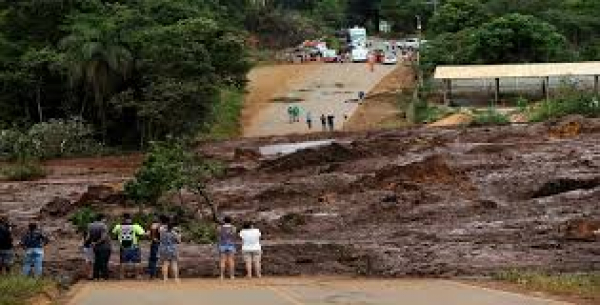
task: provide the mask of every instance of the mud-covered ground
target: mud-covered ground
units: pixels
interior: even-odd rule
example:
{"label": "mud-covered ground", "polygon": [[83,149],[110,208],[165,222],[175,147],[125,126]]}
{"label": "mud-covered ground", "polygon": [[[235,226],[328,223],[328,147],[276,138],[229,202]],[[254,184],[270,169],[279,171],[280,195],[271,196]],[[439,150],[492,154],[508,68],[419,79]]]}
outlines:
{"label": "mud-covered ground", "polygon": [[[442,276],[487,275],[500,270],[519,267],[561,271],[587,271],[600,269],[600,242],[592,233],[600,223],[600,120],[573,118],[559,122],[516,126],[448,129],[422,128],[375,132],[334,134],[336,143],[283,156],[256,158],[259,147],[268,144],[323,138],[331,135],[236,140],[227,142],[203,144],[198,151],[229,163],[227,176],[210,183],[210,191],[223,213],[232,215],[239,223],[247,219],[256,220],[264,235],[264,261],[266,273],[281,275],[312,274],[337,274],[383,276]],[[123,164],[96,161],[88,168],[86,159],[69,171],[54,163],[56,173],[46,180],[24,183],[1,183],[0,208],[12,211],[13,218],[35,216],[54,195],[76,203],[89,185],[114,185],[124,180],[139,163],[139,157],[124,158]],[[43,212],[43,222],[57,240],[47,252],[51,270],[76,270],[80,264],[77,236],[60,211],[51,217],[47,207]],[[181,262],[183,275],[206,276],[216,274],[215,249],[212,245],[183,245]],[[108,203],[119,200],[118,194],[95,195]]]}

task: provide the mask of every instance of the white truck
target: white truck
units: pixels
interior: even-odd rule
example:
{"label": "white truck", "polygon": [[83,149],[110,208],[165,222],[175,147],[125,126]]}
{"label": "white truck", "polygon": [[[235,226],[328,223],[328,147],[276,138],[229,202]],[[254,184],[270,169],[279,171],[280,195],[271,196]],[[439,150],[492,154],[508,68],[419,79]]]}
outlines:
{"label": "white truck", "polygon": [[365,28],[356,26],[353,28],[349,28],[348,30],[347,41],[350,46],[355,48],[360,47],[366,47],[367,41],[367,33]]}
{"label": "white truck", "polygon": [[358,47],[354,47],[351,52],[351,58],[352,62],[366,62],[368,59],[369,54],[369,50],[364,47],[360,46]]}

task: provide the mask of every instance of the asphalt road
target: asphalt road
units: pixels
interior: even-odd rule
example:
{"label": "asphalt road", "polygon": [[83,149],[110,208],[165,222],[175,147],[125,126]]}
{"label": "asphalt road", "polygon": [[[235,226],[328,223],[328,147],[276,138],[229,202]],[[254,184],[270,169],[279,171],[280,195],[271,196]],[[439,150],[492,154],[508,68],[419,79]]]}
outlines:
{"label": "asphalt road", "polygon": [[237,280],[221,282],[217,280],[185,280],[181,284],[156,282],[131,282],[93,283],[81,285],[68,305],[114,305],[118,304],[137,305],[162,305],[166,304],[189,305],[320,305],[338,304],[351,305],[357,304],[366,305],[518,305],[557,305],[566,303],[500,291],[485,289],[446,280],[375,280],[300,278],[287,279]]}
{"label": "asphalt road", "polygon": [[[335,116],[334,123],[335,130],[341,130],[345,121],[345,117],[350,118],[358,106],[357,100],[359,91],[367,93],[372,89],[387,75],[397,67],[393,65],[388,66],[376,64],[372,73],[366,63],[347,63],[343,64],[331,63],[322,65],[292,85],[287,91],[282,93],[272,101],[264,101],[270,104],[254,117],[244,132],[244,136],[263,136],[307,133],[321,131],[320,117],[322,114]],[[298,106],[300,110],[300,118],[299,122],[290,123],[287,110],[289,106]],[[312,117],[313,127],[309,130],[306,120],[306,116],[309,111]]]}

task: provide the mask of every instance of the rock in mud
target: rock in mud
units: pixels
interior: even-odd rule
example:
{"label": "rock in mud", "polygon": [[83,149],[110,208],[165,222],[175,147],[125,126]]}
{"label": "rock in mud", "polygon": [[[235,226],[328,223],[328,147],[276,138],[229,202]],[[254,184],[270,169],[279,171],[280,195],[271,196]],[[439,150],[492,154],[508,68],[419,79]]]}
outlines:
{"label": "rock in mud", "polygon": [[600,230],[600,220],[588,219],[576,219],[568,221],[565,225],[565,231],[564,238],[571,240],[591,241],[595,241],[599,238],[595,231]]}
{"label": "rock in mud", "polygon": [[55,197],[43,207],[40,212],[42,216],[58,217],[62,217],[67,215],[71,213],[77,206],[67,199],[59,197]]}
{"label": "rock in mud", "polygon": [[100,204],[121,205],[125,203],[127,199],[123,191],[115,189],[114,187],[105,185],[92,185],[88,187],[86,192],[81,195],[76,205],[91,204]]}

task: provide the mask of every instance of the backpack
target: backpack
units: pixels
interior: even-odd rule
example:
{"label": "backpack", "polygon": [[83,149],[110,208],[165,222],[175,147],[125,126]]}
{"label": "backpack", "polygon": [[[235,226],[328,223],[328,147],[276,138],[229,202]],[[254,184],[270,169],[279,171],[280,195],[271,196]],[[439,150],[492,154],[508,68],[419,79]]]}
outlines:
{"label": "backpack", "polygon": [[12,245],[13,241],[11,233],[9,228],[5,225],[0,225],[0,250],[8,250],[12,249]]}
{"label": "backpack", "polygon": [[133,247],[134,243],[135,234],[134,230],[134,226],[129,224],[122,224],[120,230],[120,234],[119,238],[121,245],[122,248],[129,248]]}
{"label": "backpack", "polygon": [[44,246],[46,242],[45,238],[40,231],[28,231],[25,236],[22,242],[26,249],[27,248],[37,248],[42,247]]}

